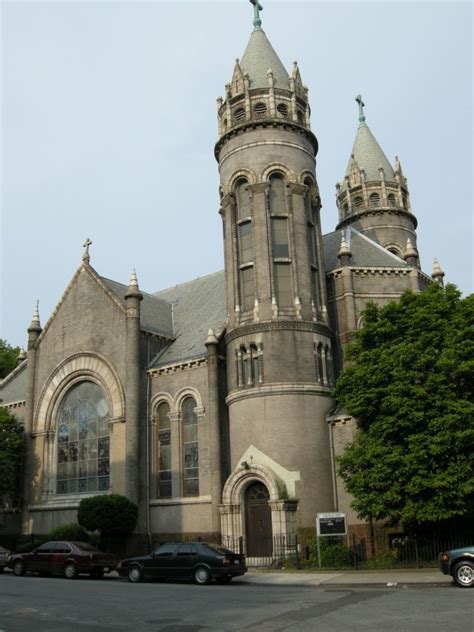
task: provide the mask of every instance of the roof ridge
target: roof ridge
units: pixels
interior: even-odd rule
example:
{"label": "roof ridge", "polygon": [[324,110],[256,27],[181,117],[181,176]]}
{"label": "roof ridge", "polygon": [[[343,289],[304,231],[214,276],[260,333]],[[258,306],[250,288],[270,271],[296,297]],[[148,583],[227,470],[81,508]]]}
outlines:
{"label": "roof ridge", "polygon": [[378,249],[384,253],[384,254],[389,255],[396,260],[402,262],[406,266],[407,266],[406,262],[401,258],[382,246],[378,243],[372,239],[351,226],[348,226],[349,230],[353,232],[373,245]]}
{"label": "roof ridge", "polygon": [[[144,295],[148,296],[151,298],[163,301],[169,304],[170,304],[170,302],[163,298],[158,296],[154,293],[148,292],[145,291],[140,288],[140,292]],[[100,275],[101,279],[106,282],[109,281],[123,287],[127,290],[128,286],[120,282]]]}
{"label": "roof ridge", "polygon": [[24,360],[7,374],[4,378],[0,380],[0,387],[2,387],[6,384],[18,374],[22,369],[26,368],[27,364],[27,358]]}
{"label": "roof ridge", "polygon": [[[151,296],[156,297],[163,292],[194,283],[196,281],[205,279],[223,273],[224,271],[222,268],[221,270],[191,279],[191,280],[176,284],[163,289],[159,290]],[[167,299],[162,299],[165,300]]]}

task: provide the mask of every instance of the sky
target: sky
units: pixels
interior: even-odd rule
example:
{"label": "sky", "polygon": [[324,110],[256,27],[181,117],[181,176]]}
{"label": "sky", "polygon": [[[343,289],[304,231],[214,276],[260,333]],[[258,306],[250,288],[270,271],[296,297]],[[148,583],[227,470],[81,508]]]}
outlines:
{"label": "sky", "polygon": [[[253,8],[247,0],[203,2],[159,1],[3,1],[0,5],[1,37],[1,123],[0,130],[1,278],[0,337],[15,345],[25,345],[35,302],[39,300],[42,325],[46,322],[81,261],[84,239],[91,238],[91,265],[103,276],[127,284],[135,267],[142,291],[153,292],[223,269],[222,225],[219,215],[218,172],[212,148],[217,140],[216,101],[231,78],[235,59],[242,56],[252,30]],[[321,193],[323,232],[332,232],[336,225],[335,183],[343,179],[358,124],[357,93],[363,95],[367,122],[392,164],[398,154],[410,189],[412,209],[418,220],[418,246],[423,270],[431,275],[433,260],[437,256],[449,282],[455,283],[465,295],[473,291],[472,103],[472,8],[471,2],[337,2],[263,0],[262,26],[288,71],[297,59],[311,100],[312,128],[318,139],[317,175]]]}

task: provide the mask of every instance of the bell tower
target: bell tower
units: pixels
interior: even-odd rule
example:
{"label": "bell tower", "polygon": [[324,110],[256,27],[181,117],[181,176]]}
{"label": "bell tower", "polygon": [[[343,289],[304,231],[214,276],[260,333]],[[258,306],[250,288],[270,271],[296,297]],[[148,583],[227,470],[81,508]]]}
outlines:
{"label": "bell tower", "polygon": [[[242,58],[236,60],[231,82],[226,85],[225,98],[217,99],[219,136],[215,148],[220,176],[221,215],[223,222],[228,318],[226,345],[229,395],[228,400],[232,474],[224,490],[224,499],[233,504],[231,487],[239,480],[260,481],[268,486],[270,502],[288,500],[292,508],[292,520],[280,519],[272,508],[273,534],[285,524],[304,526],[313,526],[316,511],[331,511],[333,506],[329,442],[326,413],[332,407],[331,390],[333,383],[331,331],[328,325],[320,217],[321,206],[315,170],[318,142],[310,127],[310,110],[308,94],[296,62],[288,73],[261,27],[261,5],[255,0],[250,0],[254,7],[254,28]],[[243,535],[245,520],[237,518],[223,525],[223,534]]]}
{"label": "bell tower", "polygon": [[415,267],[420,267],[418,253],[416,246],[416,234],[417,220],[412,212],[407,181],[397,155],[393,168],[365,121],[363,98],[359,95],[355,98],[359,108],[359,124],[344,180],[336,185],[336,191],[339,219],[337,230],[352,226]]}

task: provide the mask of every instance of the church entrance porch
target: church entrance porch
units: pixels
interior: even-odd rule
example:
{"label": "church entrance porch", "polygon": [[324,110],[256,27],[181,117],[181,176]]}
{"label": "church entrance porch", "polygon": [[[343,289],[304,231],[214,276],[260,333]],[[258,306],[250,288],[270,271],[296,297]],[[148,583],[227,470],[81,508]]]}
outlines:
{"label": "church entrance porch", "polygon": [[223,502],[220,507],[222,544],[228,548],[246,554],[248,566],[268,566],[297,556],[297,515],[298,501],[294,499],[284,499],[280,497],[286,492],[284,483],[267,467],[261,465],[244,463],[228,478],[223,491]]}

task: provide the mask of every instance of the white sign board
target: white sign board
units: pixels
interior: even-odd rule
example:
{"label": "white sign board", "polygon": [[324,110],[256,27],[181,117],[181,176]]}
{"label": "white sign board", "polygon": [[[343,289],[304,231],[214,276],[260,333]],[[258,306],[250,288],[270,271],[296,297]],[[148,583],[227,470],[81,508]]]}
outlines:
{"label": "white sign board", "polygon": [[346,515],[343,513],[317,513],[316,524],[317,534],[319,537],[330,536],[339,536],[346,535],[347,531],[346,522]]}

